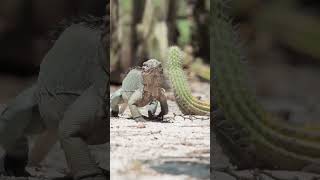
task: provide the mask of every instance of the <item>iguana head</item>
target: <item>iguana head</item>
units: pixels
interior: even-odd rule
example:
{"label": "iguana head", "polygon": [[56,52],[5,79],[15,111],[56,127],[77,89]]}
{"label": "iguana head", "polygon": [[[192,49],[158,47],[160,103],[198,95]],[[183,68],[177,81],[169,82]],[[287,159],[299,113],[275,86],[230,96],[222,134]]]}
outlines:
{"label": "iguana head", "polygon": [[154,59],[150,59],[150,60],[145,61],[143,64],[142,68],[144,72],[156,72],[156,71],[161,73],[162,71],[162,66],[161,62],[157,61],[159,60]]}
{"label": "iguana head", "polygon": [[142,70],[143,79],[144,87],[144,91],[148,91],[152,93],[153,96],[158,96],[160,92],[159,91],[163,81],[163,70],[161,62],[155,59],[151,59],[143,63]]}

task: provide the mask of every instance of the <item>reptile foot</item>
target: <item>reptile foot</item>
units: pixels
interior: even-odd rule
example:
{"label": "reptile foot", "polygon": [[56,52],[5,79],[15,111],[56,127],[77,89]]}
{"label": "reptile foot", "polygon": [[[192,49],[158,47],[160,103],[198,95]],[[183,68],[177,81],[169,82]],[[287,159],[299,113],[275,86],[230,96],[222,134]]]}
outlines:
{"label": "reptile foot", "polygon": [[119,117],[118,113],[119,115],[119,112],[115,111],[111,111],[111,117]]}
{"label": "reptile foot", "polygon": [[161,116],[157,116],[157,120],[162,121],[164,120],[164,116],[162,114]]}
{"label": "reptile foot", "polygon": [[148,110],[148,118],[151,119],[156,119],[156,115],[155,117],[154,113],[151,112],[153,111]]}
{"label": "reptile foot", "polygon": [[30,177],[31,175],[25,169],[27,163],[27,159],[23,158],[22,159],[14,157],[7,155],[6,154],[3,160],[4,168],[4,172],[0,174],[7,176],[25,177]]}

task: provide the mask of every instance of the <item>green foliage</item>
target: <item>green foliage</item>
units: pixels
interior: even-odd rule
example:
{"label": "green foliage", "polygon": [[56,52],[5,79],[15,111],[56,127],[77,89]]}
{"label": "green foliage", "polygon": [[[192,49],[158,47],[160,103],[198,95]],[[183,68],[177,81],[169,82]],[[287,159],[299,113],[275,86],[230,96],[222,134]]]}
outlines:
{"label": "green foliage", "polygon": [[119,7],[123,8],[125,10],[131,9],[132,4],[132,0],[119,0]]}
{"label": "green foliage", "polygon": [[181,19],[183,20],[178,20],[177,23],[177,27],[180,35],[178,39],[178,44],[181,46],[183,46],[187,44],[191,41],[191,30],[192,26],[190,21],[187,19]]}
{"label": "green foliage", "polygon": [[179,17],[183,17],[187,15],[187,11],[186,11],[188,7],[187,5],[187,1],[185,0],[178,0],[178,5],[177,14]]}

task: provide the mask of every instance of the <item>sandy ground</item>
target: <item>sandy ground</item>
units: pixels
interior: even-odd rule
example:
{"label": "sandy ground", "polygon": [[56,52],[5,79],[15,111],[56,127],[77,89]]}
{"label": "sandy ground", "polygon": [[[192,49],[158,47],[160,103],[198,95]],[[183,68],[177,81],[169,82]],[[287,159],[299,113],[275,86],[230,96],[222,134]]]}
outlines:
{"label": "sandy ground", "polygon": [[[111,179],[120,180],[129,180],[133,179],[142,180],[156,179],[167,180],[176,180],[209,179],[209,166],[214,170],[211,173],[211,179],[218,180],[234,180],[238,179],[225,172],[220,168],[232,167],[213,135],[210,145],[210,124],[209,117],[203,116],[183,116],[172,97],[172,93],[168,91],[170,113],[165,117],[164,122],[155,122],[137,123],[130,118],[130,114],[128,110],[118,118],[111,118],[110,123],[111,147],[109,155],[109,145],[90,146],[93,155],[100,166],[106,169],[111,169]],[[45,180],[68,175],[68,170],[63,152],[58,142],[49,153],[47,157],[39,167],[28,167],[27,170],[36,177],[28,179],[36,180],[41,179]],[[35,78],[30,78],[21,80],[18,78],[5,77],[0,79],[1,87],[0,104],[6,103],[23,89],[31,84]],[[300,172],[274,171],[266,171],[282,180],[291,180],[295,179],[304,180],[309,180],[320,179],[319,175]],[[191,89],[194,95],[203,99],[209,99],[209,84],[205,83],[193,82],[191,85]],[[246,170],[244,171],[231,171],[235,174],[245,177],[249,180],[255,180],[253,174],[260,174],[264,180],[272,180],[272,178],[266,176],[261,172],[256,172],[252,170]],[[5,179],[19,180],[21,178],[10,178],[0,177],[0,180]],[[212,153],[213,163],[210,164],[210,149]],[[110,87],[112,92],[119,87]],[[142,112],[146,115],[146,110],[142,108]],[[4,108],[0,105],[0,111]],[[0,150],[0,156],[4,153]],[[31,143],[34,138],[30,137]]]}
{"label": "sandy ground", "polygon": [[[133,179],[142,180],[152,179],[171,180],[177,180],[210,179],[210,174],[209,170],[210,164],[210,121],[208,116],[186,116],[181,113],[174,101],[169,100],[169,114],[166,115],[163,122],[152,122],[138,123],[130,118],[130,113],[128,109],[118,118],[110,118],[110,143],[111,149],[110,153],[111,161],[111,179],[124,180],[129,180]],[[199,84],[204,88],[200,90],[196,85],[192,87],[199,89],[194,95],[207,99],[209,98],[209,84]],[[146,116],[146,109],[141,107],[141,112]],[[169,98],[173,95],[168,93]],[[110,90],[114,92],[114,88]]]}
{"label": "sandy ground", "polygon": [[[122,179],[157,179],[168,180],[172,179],[176,180],[193,179],[209,179],[210,153],[210,122],[208,116],[183,116],[174,101],[169,100],[170,112],[165,118],[163,122],[147,122],[143,124],[137,123],[130,118],[128,109],[120,118],[111,118],[110,122],[111,148],[109,155],[109,145],[90,146],[91,151],[97,162],[102,168],[111,169],[111,179],[121,180]],[[51,150],[45,160],[38,167],[32,167],[28,166],[26,170],[36,177],[30,178],[35,180],[40,179],[44,180],[59,177],[63,177],[69,174],[64,154],[58,142]],[[34,82],[35,78],[24,79],[9,77],[0,77],[1,87],[0,104],[8,103],[13,98],[22,90],[29,86]],[[195,92],[194,95],[202,99],[209,99],[209,92],[210,87],[208,83],[193,83],[191,89]],[[13,177],[0,177],[0,180],[5,179],[22,179]],[[169,99],[172,99],[172,93],[168,93]],[[34,137],[30,137],[31,147]],[[0,149],[0,157],[4,151]],[[0,164],[0,171],[4,168]],[[0,111],[4,108],[1,104]],[[116,88],[112,87],[111,92]],[[199,90],[199,86],[204,87]],[[109,163],[111,160],[111,168]]]}
{"label": "sandy ground", "polygon": [[[63,177],[69,174],[64,154],[59,143],[57,143],[53,147],[44,161],[37,167],[32,167],[28,166],[27,171],[32,175],[36,177],[28,179],[43,179],[45,180],[59,177]],[[24,89],[32,85],[35,81],[37,77],[32,77],[24,78],[12,76],[3,76],[3,74],[0,78],[0,112],[5,108],[5,104],[9,102]],[[105,169],[109,169],[109,147],[108,143],[103,145],[89,147],[96,161],[101,167]],[[3,171],[3,163],[2,159],[4,152],[0,146],[0,172]],[[7,179],[15,179],[19,180],[24,178],[6,177],[1,177],[0,175],[0,180]],[[29,137],[30,142],[30,148],[33,143],[34,137]]]}
{"label": "sandy ground", "polygon": [[[56,143],[51,150],[47,156],[39,165],[40,166],[29,166],[26,168],[29,173],[34,177],[30,179],[38,180],[36,179],[46,180],[55,178],[64,177],[69,175],[69,171],[67,167],[65,158],[64,153],[61,148],[60,143]],[[102,144],[104,145],[90,146],[89,147],[92,155],[96,161],[97,164],[101,167],[105,169],[109,169],[109,145],[107,144]],[[29,137],[30,144],[30,148],[33,144],[34,137]],[[2,159],[1,157],[1,161],[0,172],[3,171],[3,164]],[[3,157],[4,151],[0,147],[0,154],[2,158]],[[5,178],[0,176],[0,180],[7,179],[7,177]],[[8,179],[12,179],[19,180],[19,178],[12,178],[14,177]]]}
{"label": "sandy ground", "polygon": [[[164,118],[164,122],[156,122],[136,123],[133,119],[128,119],[127,112],[119,118],[111,118],[111,127],[110,132],[111,144],[111,179],[182,179],[209,179],[210,149],[210,124],[209,117],[182,116],[177,112],[175,103],[170,100],[169,105],[172,112]],[[174,112],[180,115],[173,115]]]}
{"label": "sandy ground", "polygon": [[316,174],[299,171],[286,171],[254,170],[254,169],[238,171],[232,169],[236,168],[230,164],[228,159],[226,155],[224,154],[222,148],[218,143],[213,132],[211,142],[213,147],[215,147],[211,149],[213,155],[212,160],[213,163],[210,164],[211,168],[213,169],[211,173],[211,179],[214,180],[271,180],[320,180],[320,174]]}

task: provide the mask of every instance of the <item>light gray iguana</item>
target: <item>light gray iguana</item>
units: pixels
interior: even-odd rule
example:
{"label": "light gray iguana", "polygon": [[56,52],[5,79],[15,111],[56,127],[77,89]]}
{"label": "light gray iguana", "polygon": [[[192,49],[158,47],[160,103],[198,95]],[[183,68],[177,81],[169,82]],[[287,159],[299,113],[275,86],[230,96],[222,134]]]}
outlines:
{"label": "light gray iguana", "polygon": [[[122,83],[122,87],[112,94],[110,101],[111,111],[111,116],[117,117],[119,113],[119,104],[126,104],[128,105],[133,119],[137,121],[146,121],[147,117],[142,116],[137,107],[143,107],[149,104],[148,113],[149,119],[163,119],[163,116],[168,113],[168,108],[167,99],[164,93],[164,89],[160,87],[162,86],[164,77],[162,66],[159,60],[151,59],[145,62],[144,61],[142,68],[134,68],[127,74]],[[159,101],[161,109],[160,113],[156,117],[155,115],[157,107]],[[121,109],[124,111],[125,107]]]}
{"label": "light gray iguana", "polygon": [[87,145],[103,144],[109,142],[109,122],[107,122],[108,116],[106,112],[109,95],[108,82],[109,84],[109,73],[107,70],[107,65],[109,56],[102,39],[104,33],[101,28],[93,27],[83,23],[72,25],[65,30],[45,57],[40,67],[40,71],[37,83],[25,90],[9,103],[2,113],[0,113],[0,145],[5,149],[4,166],[5,170],[4,175],[13,176],[28,176],[29,174],[24,170],[28,162],[28,147],[27,134],[43,133],[31,153],[31,157],[38,156],[37,153],[40,153],[38,159],[42,159],[42,155],[46,154],[54,143],[58,139],[65,154],[68,166],[74,179],[83,179],[106,180],[105,175],[91,156]]}

